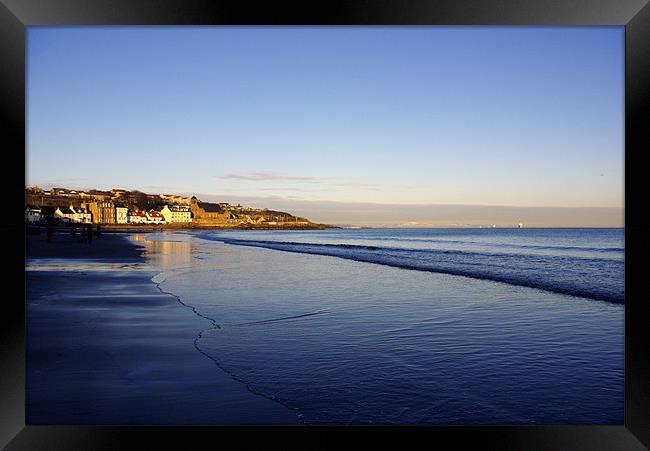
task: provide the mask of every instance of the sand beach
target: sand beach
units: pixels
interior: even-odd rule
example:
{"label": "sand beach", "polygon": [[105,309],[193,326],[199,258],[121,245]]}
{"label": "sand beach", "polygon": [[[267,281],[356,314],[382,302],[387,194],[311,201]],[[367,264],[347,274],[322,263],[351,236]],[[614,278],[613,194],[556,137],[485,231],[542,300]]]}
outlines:
{"label": "sand beach", "polygon": [[194,342],[200,332],[215,326],[210,321],[197,315],[172,295],[162,292],[152,280],[156,273],[155,268],[147,266],[143,248],[125,236],[105,233],[88,244],[73,240],[69,233],[55,233],[49,244],[44,234],[26,237],[26,267],[27,381],[26,424],[98,425],[145,424],[175,425],[218,424],[228,425],[269,424],[296,424],[298,418],[291,410],[276,402],[250,392],[243,383],[236,381],[196,348]]}

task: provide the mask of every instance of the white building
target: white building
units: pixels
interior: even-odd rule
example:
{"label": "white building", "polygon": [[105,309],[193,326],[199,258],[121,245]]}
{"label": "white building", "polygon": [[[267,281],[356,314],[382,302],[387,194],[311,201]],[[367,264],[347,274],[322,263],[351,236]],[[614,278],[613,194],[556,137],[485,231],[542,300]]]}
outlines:
{"label": "white building", "polygon": [[163,224],[166,222],[164,217],[160,213],[153,210],[147,211],[141,210],[139,211],[131,212],[128,216],[128,222],[135,224]]}
{"label": "white building", "polygon": [[126,224],[128,221],[128,208],[126,207],[116,207],[116,223],[122,224]]}
{"label": "white building", "polygon": [[171,223],[186,223],[191,222],[191,212],[189,207],[184,205],[175,205],[169,206],[165,205],[165,206],[160,212],[166,222]]}
{"label": "white building", "polygon": [[127,219],[128,223],[137,224],[142,224],[147,222],[147,216],[145,211],[133,211],[128,213]]}
{"label": "white building", "polygon": [[148,223],[153,224],[163,224],[166,222],[164,217],[161,214],[161,213],[154,210],[150,210],[147,214],[148,219]]}
{"label": "white building", "polygon": [[55,211],[54,212],[54,217],[60,219],[64,222],[73,222],[75,216],[75,212],[69,207],[57,207]]}
{"label": "white building", "polygon": [[92,223],[92,215],[90,211],[86,209],[80,208],[75,208],[71,207],[71,208],[75,213],[75,215],[73,219],[75,222],[81,223],[88,224]]}
{"label": "white building", "polygon": [[54,218],[60,218],[63,222],[86,223],[92,223],[92,214],[85,209],[79,208],[76,209],[72,206],[68,207],[57,207],[54,213]]}
{"label": "white building", "polygon": [[31,223],[36,223],[40,221],[41,217],[41,210],[38,206],[28,205],[25,210],[25,218],[26,222]]}

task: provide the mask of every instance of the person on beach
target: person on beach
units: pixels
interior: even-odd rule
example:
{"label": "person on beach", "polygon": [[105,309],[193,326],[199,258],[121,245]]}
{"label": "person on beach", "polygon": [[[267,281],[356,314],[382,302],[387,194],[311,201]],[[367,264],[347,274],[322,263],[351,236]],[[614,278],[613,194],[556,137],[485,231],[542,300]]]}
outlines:
{"label": "person on beach", "polygon": [[100,235],[100,225],[98,222],[96,229],[96,235],[99,239]]}
{"label": "person on beach", "polygon": [[81,241],[82,243],[86,241],[87,228],[82,226],[81,231]]}
{"label": "person on beach", "polygon": [[74,243],[75,237],[76,227],[74,223],[73,222],[70,229],[71,241],[73,241]]}
{"label": "person on beach", "polygon": [[89,244],[93,243],[92,242],[92,229],[91,225],[88,224],[86,227],[87,229],[87,239]]}

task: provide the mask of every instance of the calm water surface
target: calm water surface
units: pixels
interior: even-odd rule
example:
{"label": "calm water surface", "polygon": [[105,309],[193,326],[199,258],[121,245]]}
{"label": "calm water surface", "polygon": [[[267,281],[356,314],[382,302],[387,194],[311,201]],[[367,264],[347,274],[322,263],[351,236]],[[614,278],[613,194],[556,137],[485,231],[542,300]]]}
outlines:
{"label": "calm water surface", "polygon": [[134,237],[149,246],[151,262],[162,271],[156,278],[161,288],[176,295],[202,315],[214,320],[218,327],[207,324],[197,343],[203,352],[256,393],[274,399],[293,409],[306,424],[622,424],[624,408],[624,235],[621,229],[339,229],[322,231],[262,231],[167,233]]}

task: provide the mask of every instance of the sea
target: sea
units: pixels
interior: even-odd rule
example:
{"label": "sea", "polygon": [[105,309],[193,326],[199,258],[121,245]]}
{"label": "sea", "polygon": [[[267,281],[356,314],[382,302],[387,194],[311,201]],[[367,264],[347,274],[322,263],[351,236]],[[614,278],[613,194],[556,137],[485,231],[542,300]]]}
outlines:
{"label": "sea", "polygon": [[206,320],[206,328],[197,332],[196,348],[253,393],[273,400],[293,410],[301,423],[311,425],[529,425],[624,424],[624,228],[540,228],[414,229],[343,228],[311,231],[213,231],[163,232],[132,237],[147,246],[149,261],[158,270],[153,282]]}

